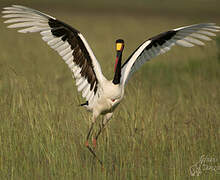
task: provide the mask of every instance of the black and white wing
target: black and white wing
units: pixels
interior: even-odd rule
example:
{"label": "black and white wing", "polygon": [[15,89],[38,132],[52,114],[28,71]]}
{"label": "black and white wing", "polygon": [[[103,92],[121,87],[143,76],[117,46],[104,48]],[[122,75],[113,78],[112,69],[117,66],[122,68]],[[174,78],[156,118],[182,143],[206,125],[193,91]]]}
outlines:
{"label": "black and white wing", "polygon": [[10,7],[5,7],[3,11],[3,18],[10,18],[3,23],[13,23],[7,27],[10,28],[22,28],[17,32],[23,33],[34,32],[38,32],[42,35],[42,39],[47,42],[50,47],[57,51],[71,70],[76,80],[76,84],[79,92],[82,91],[82,95],[89,103],[92,102],[97,92],[100,85],[105,78],[102,73],[100,66],[89,45],[86,40],[80,32],[74,28],[57,19],[53,17],[36,10],[22,6],[18,5],[14,5]]}
{"label": "black and white wing", "polygon": [[208,37],[211,36],[215,36],[215,32],[216,32],[220,31],[220,27],[215,25],[214,23],[206,23],[202,24],[196,24],[194,25],[177,28],[160,34],[151,38],[140,45],[131,55],[125,62],[122,67],[122,73],[121,82],[124,86],[128,80],[134,72],[138,70],[145,62],[157,56],[166,52],[171,49],[172,46],[177,45],[183,46],[186,47],[191,47],[195,45],[203,45],[205,44],[201,41],[203,40],[207,41],[212,40]]}

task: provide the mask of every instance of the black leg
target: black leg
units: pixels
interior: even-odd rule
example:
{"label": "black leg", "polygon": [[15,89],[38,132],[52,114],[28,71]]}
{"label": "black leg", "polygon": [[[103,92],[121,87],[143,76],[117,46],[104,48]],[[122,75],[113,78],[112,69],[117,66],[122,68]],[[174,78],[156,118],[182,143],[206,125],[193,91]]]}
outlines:
{"label": "black leg", "polygon": [[102,132],[104,128],[105,128],[107,123],[109,122],[110,118],[111,117],[104,117],[103,121],[102,119],[102,125],[101,123],[100,128],[98,132],[93,140],[93,145],[96,146],[96,142],[99,136]]}
{"label": "black leg", "polygon": [[91,127],[90,125],[89,131],[86,138],[86,143],[85,144],[88,150],[92,153],[93,157],[97,159],[97,160],[100,164],[102,167],[103,165],[102,161],[97,157],[97,156],[93,150],[89,145],[88,141],[92,131],[94,124],[94,122],[92,122]]}
{"label": "black leg", "polygon": [[86,140],[88,141],[89,138],[91,134],[94,124],[94,123],[93,121],[89,129],[89,132],[88,132]]}
{"label": "black leg", "polygon": [[98,138],[105,126],[105,123],[104,125],[102,121],[102,124],[101,124],[98,132],[95,137],[96,142]]}
{"label": "black leg", "polygon": [[88,145],[87,147],[90,152],[91,152],[94,157],[95,158],[96,158],[98,162],[99,162],[102,167],[103,167],[103,163],[102,162],[97,156],[90,146]]}

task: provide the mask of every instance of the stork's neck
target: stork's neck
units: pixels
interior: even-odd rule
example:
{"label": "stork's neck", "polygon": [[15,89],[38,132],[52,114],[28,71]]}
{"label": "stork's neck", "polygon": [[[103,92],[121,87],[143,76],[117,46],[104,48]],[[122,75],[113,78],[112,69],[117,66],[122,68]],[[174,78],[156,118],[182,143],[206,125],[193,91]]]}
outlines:
{"label": "stork's neck", "polygon": [[121,74],[121,68],[122,54],[124,47],[124,41],[122,39],[118,39],[116,42],[116,49],[117,53],[116,57],[115,68],[114,67],[115,73],[113,81],[113,84],[118,85],[116,84],[120,84]]}
{"label": "stork's neck", "polygon": [[113,84],[119,84],[120,83],[121,73],[121,67],[122,53],[118,51],[117,54],[115,65],[115,72],[113,82]]}

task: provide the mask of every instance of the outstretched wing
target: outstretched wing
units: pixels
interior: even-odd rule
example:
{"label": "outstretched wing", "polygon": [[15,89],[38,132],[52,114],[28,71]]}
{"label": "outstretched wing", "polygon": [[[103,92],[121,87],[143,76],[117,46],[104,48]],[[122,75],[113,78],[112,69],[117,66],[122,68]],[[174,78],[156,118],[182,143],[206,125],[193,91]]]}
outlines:
{"label": "outstretched wing", "polygon": [[177,28],[160,34],[151,38],[140,45],[131,55],[123,65],[122,68],[122,72],[121,83],[124,85],[135,71],[136,71],[147,61],[157,56],[166,52],[171,49],[172,46],[177,45],[183,46],[186,47],[191,47],[195,45],[204,45],[204,44],[201,40],[209,41],[210,40],[209,36],[215,36],[214,32],[216,32],[220,31],[220,27],[215,25],[214,23],[207,23],[203,24],[196,24],[194,25]]}
{"label": "outstretched wing", "polygon": [[8,28],[22,28],[17,32],[23,33],[34,32],[38,32],[42,35],[42,39],[47,42],[50,47],[57,51],[71,70],[76,80],[76,84],[78,87],[78,92],[82,91],[82,96],[86,98],[87,101],[91,102],[104,78],[100,66],[89,45],[86,40],[80,32],[74,28],[57,19],[53,17],[36,10],[22,6],[18,5],[14,5],[10,7],[5,7],[2,13],[4,14],[3,18],[10,18],[3,23],[12,23],[12,25],[9,25]]}

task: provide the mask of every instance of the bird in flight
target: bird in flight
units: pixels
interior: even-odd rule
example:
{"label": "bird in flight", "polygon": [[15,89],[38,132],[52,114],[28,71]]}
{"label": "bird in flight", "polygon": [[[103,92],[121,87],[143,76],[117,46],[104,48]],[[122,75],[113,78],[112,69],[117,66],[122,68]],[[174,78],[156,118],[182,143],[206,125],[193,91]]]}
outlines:
{"label": "bird in flight", "polygon": [[211,40],[210,36],[215,36],[216,32],[220,31],[220,27],[215,25],[215,23],[210,23],[196,24],[173,29],[155,36],[145,41],[130,55],[126,61],[122,64],[122,55],[124,47],[124,41],[121,39],[116,40],[116,59],[114,69],[115,72],[113,80],[107,80],[102,73],[100,65],[88,43],[82,34],[75,28],[51,16],[34,9],[19,5],[11,5],[13,6],[3,8],[3,18],[9,18],[3,23],[11,23],[7,28],[19,28],[18,32],[25,33],[39,32],[45,42],[59,54],[71,70],[79,92],[82,92],[82,97],[86,99],[86,103],[80,104],[92,113],[91,124],[86,139],[86,146],[93,155],[102,163],[97,157],[94,151],[90,146],[88,142],[92,132],[95,121],[99,115],[104,115],[102,121],[102,125],[93,140],[93,145],[96,145],[96,142],[100,134],[107,123],[112,116],[113,112],[122,99],[123,99],[125,86],[128,81],[134,72],[138,70],[144,63],[159,55],[168,51],[175,45],[187,47],[191,47],[195,45],[204,45],[203,41],[207,41]]}

